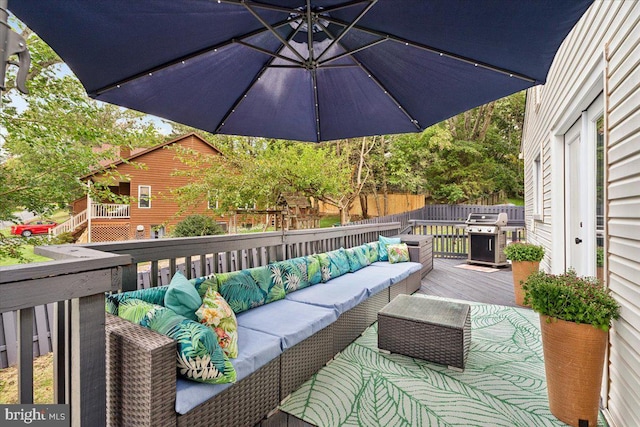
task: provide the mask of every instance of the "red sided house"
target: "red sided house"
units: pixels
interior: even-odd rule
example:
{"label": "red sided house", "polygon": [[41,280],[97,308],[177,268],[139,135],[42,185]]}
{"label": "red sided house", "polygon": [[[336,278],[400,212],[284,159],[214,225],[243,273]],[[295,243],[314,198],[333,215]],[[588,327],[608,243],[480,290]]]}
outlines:
{"label": "red sided house", "polygon": [[[195,133],[191,133],[147,149],[135,150],[128,153],[121,152],[121,157],[127,161],[118,160],[108,166],[115,167],[120,174],[129,179],[109,188],[113,193],[132,197],[129,204],[100,203],[97,199],[89,201],[86,197],[73,202],[73,214],[71,219],[54,230],[54,234],[70,231],[75,232],[86,229],[79,241],[99,242],[162,237],[169,232],[171,227],[188,215],[176,216],[180,206],[171,198],[171,190],[188,184],[188,177],[172,176],[175,171],[187,168],[176,159],[174,151],[166,148],[175,144],[209,155],[221,155],[220,151]],[[202,204],[191,210],[187,214],[210,213],[205,196]],[[104,169],[84,177],[85,180],[96,182],[100,180]],[[127,162],[146,165],[141,169]],[[223,223],[225,218],[215,218]],[[91,205],[90,214],[87,208],[87,204]]]}

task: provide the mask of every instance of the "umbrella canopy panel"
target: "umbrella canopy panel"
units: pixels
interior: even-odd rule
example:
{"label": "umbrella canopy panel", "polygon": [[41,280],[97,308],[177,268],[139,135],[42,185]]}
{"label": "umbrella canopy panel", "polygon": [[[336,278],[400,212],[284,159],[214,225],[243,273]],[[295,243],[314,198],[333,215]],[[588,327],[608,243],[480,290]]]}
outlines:
{"label": "umbrella canopy panel", "polygon": [[140,1],[112,0],[108,2],[11,0],[8,8],[47,42],[74,71],[91,97],[190,125],[210,132],[309,141],[318,141],[368,135],[416,132],[458,113],[543,82],[559,46],[593,0],[491,0],[479,1],[455,0],[271,0],[260,2],[241,0]]}

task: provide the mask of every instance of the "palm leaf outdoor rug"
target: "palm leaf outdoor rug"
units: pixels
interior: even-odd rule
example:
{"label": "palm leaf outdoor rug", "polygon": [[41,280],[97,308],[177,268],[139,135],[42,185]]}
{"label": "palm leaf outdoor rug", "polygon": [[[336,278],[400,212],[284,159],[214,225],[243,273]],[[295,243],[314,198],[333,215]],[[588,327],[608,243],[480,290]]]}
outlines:
{"label": "palm leaf outdoor rug", "polygon": [[[469,303],[471,307],[472,341],[464,372],[451,370],[443,366],[396,354],[381,354],[377,348],[377,323],[369,328],[353,343],[297,390],[280,406],[281,410],[314,425],[325,427],[338,426],[503,426],[507,427],[566,426],[549,412],[538,315],[529,309],[474,303]],[[606,426],[602,416],[598,426]]]}

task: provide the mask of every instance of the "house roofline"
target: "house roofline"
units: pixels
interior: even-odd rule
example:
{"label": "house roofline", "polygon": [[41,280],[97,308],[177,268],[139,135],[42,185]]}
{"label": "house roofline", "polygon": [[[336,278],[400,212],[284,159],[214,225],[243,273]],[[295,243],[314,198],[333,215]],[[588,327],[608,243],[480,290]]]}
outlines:
{"label": "house roofline", "polygon": [[156,150],[175,143],[187,138],[191,136],[195,137],[212,148],[218,153],[222,155],[223,153],[214,145],[195,132],[191,132],[149,148],[128,157],[124,160],[123,159],[117,160],[106,165],[95,171],[85,175],[80,178],[82,180],[86,179],[104,172],[106,169],[119,166],[121,164],[125,163],[125,161],[129,161],[149,153]]}

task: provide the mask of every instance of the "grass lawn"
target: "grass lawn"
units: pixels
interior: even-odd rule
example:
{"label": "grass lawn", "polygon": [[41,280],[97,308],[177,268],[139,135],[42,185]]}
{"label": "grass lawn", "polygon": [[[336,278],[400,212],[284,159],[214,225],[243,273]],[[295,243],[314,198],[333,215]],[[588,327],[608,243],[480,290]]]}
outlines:
{"label": "grass lawn", "polygon": [[[48,354],[34,359],[34,403],[52,403],[54,395],[53,390],[53,353]],[[0,402],[3,404],[14,404],[18,403],[18,386],[17,367],[16,365],[0,370]]]}
{"label": "grass lawn", "polygon": [[[33,250],[35,246],[26,244],[21,247],[21,253],[26,259],[28,263],[35,262],[49,261],[50,258],[45,257],[35,254]],[[0,266],[6,266],[18,264],[19,262],[17,259],[3,256],[0,256]],[[5,228],[0,230],[0,234],[9,238],[15,238],[10,235],[10,228]]]}
{"label": "grass lawn", "polygon": [[324,228],[331,227],[335,224],[340,222],[340,216],[338,215],[326,215],[328,216],[323,216],[320,218],[319,225],[320,228]]}

